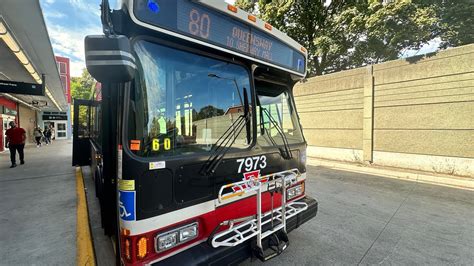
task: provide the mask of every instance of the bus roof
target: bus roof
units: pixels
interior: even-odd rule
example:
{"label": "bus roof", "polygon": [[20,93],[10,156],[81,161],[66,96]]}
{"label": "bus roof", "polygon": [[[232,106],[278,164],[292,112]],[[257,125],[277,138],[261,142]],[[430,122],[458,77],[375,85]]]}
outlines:
{"label": "bus roof", "polygon": [[[264,21],[240,9],[221,0],[197,0],[193,1],[185,0],[168,1],[164,0],[149,0],[144,8],[136,2],[144,4],[144,0],[129,0],[125,2],[133,22],[141,26],[209,47],[220,50],[289,72],[301,77],[306,76],[307,66],[307,50],[300,44],[285,34]],[[191,25],[189,30],[185,24],[195,15],[197,20],[201,14],[206,14],[206,20],[200,20],[196,27],[202,26],[203,22],[207,23],[207,34],[211,30],[214,35],[198,36],[191,31]],[[210,24],[210,20],[214,21],[212,30]],[[165,9],[173,7],[173,12]],[[242,40],[246,40],[242,46]],[[207,14],[208,10],[212,13]]]}

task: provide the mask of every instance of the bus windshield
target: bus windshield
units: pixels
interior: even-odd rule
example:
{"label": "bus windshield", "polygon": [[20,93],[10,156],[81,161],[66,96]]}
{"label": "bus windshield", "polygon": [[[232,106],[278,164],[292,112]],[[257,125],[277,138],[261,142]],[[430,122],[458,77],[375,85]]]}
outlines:
{"label": "bus windshield", "polygon": [[[245,89],[250,94],[250,86],[249,73],[243,66],[219,60],[145,41],[140,39],[134,46],[138,61],[139,69],[131,92],[128,122],[128,137],[130,142],[140,143],[132,149],[140,156],[149,157],[155,157],[204,153],[209,153],[216,142],[244,113],[243,98]],[[247,133],[244,128],[236,137],[231,149],[246,149],[249,145],[247,141]]]}

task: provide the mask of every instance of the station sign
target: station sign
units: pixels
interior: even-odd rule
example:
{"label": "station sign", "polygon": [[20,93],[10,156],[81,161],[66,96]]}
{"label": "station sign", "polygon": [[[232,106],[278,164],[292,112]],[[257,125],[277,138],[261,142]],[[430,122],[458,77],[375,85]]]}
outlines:
{"label": "station sign", "polygon": [[67,120],[67,115],[62,115],[52,114],[50,115],[43,115],[42,118],[44,120]]}
{"label": "station sign", "polygon": [[0,80],[0,93],[11,93],[18,94],[31,95],[44,96],[45,92],[44,87],[42,84],[30,83],[23,82],[11,81]]}

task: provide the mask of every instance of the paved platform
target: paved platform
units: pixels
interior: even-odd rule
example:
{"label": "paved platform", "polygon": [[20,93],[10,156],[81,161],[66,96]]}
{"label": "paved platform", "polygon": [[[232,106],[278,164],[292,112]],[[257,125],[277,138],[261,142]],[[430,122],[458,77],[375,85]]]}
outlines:
{"label": "paved platform", "polygon": [[51,145],[40,147],[28,146],[25,150],[25,158],[26,164],[10,169],[9,151],[0,154],[0,265],[74,265],[76,261],[76,185],[75,168],[71,166],[72,145],[70,141],[56,141]]}
{"label": "paved platform", "polygon": [[97,265],[102,266],[115,266],[115,257],[114,246],[112,241],[110,237],[106,236],[103,229],[101,225],[100,206],[98,198],[95,195],[95,190],[94,181],[92,176],[90,166],[83,166],[82,169],[84,182],[86,193],[88,207],[89,219],[90,228],[94,245],[94,249],[96,257]]}

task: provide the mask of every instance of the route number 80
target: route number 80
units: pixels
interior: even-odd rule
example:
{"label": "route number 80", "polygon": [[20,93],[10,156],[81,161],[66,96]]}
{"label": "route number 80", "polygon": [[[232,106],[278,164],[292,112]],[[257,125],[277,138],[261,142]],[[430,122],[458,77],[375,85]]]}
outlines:
{"label": "route number 80", "polygon": [[189,14],[189,18],[190,20],[188,26],[189,32],[194,35],[199,36],[206,39],[209,37],[210,27],[210,23],[211,23],[209,15],[205,13],[201,14],[196,9],[192,9]]}
{"label": "route number 80", "polygon": [[244,169],[246,173],[247,172],[255,170],[258,168],[263,169],[267,166],[266,157],[267,156],[261,155],[263,156],[259,156],[249,157],[235,160],[239,163],[238,173],[241,173]]}

